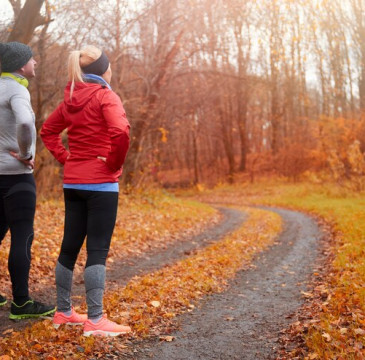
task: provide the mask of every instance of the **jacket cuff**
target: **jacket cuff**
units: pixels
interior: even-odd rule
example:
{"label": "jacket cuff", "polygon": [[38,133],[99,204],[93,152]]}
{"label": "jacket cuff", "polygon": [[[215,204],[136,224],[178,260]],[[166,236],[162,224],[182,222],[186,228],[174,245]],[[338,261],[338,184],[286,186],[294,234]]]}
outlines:
{"label": "jacket cuff", "polygon": [[33,156],[31,152],[28,153],[24,155],[19,154],[19,160],[22,160],[29,161],[33,159]]}
{"label": "jacket cuff", "polygon": [[122,165],[118,167],[119,166],[115,166],[115,164],[109,159],[106,160],[106,166],[107,164],[108,168],[114,172],[119,171],[121,169]]}
{"label": "jacket cuff", "polygon": [[64,151],[62,155],[58,158],[58,161],[63,165],[64,165],[66,161],[70,154],[68,151]]}

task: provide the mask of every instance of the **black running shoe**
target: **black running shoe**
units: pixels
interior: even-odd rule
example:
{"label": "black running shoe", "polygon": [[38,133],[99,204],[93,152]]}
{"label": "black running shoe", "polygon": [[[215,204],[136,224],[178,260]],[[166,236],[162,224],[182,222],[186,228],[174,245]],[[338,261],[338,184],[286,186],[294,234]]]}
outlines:
{"label": "black running shoe", "polygon": [[21,306],[16,305],[13,301],[11,304],[11,308],[10,312],[9,319],[14,320],[19,320],[29,318],[38,318],[43,317],[52,316],[56,310],[55,306],[46,305],[36,301],[32,300],[28,300],[26,303]]}
{"label": "black running shoe", "polygon": [[1,295],[0,296],[0,307],[5,305],[7,303],[7,299]]}

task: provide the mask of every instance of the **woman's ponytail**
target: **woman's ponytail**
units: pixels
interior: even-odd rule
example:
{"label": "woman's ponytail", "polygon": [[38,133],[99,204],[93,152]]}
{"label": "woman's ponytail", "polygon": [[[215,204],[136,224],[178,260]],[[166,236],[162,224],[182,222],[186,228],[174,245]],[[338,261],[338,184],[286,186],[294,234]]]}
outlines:
{"label": "woman's ponytail", "polygon": [[80,55],[81,55],[80,51],[76,50],[77,51],[72,51],[69,56],[68,63],[68,78],[70,82],[71,80],[70,98],[72,98],[73,91],[75,86],[75,82],[83,82],[82,73],[82,71],[80,65]]}
{"label": "woman's ponytail", "polygon": [[70,100],[72,97],[73,91],[75,86],[75,82],[84,82],[83,77],[83,72],[80,66],[84,67],[92,63],[98,59],[103,52],[95,46],[90,45],[85,47],[80,51],[76,50],[71,52],[68,59],[68,79],[71,83],[70,94]]}

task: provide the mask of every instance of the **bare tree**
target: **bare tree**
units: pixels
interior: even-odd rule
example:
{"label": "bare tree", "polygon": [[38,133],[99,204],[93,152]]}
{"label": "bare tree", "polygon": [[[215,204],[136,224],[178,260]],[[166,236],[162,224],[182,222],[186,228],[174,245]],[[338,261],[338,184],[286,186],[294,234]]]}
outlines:
{"label": "bare tree", "polygon": [[45,1],[43,0],[27,0],[22,8],[20,0],[9,0],[14,10],[15,22],[11,32],[9,33],[8,41],[18,41],[26,44],[30,42],[33,36],[34,30],[39,26],[47,24],[51,20],[48,16],[44,16],[40,14],[41,9]]}

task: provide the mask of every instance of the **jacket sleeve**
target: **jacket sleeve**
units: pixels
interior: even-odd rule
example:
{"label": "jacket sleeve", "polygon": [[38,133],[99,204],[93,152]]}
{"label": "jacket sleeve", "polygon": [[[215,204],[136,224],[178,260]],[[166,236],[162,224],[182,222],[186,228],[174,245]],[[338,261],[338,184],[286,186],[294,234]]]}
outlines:
{"label": "jacket sleeve", "polygon": [[129,133],[130,125],[126,117],[125,111],[119,96],[112,91],[107,90],[104,95],[101,102],[103,116],[107,124],[109,134],[111,143],[111,148],[106,160],[106,164],[112,171],[116,171],[120,170],[125,160],[129,147],[130,140]]}
{"label": "jacket sleeve", "polygon": [[28,92],[25,89],[24,91],[11,97],[10,101],[12,110],[15,117],[16,125],[17,140],[19,149],[19,159],[27,159],[36,156],[31,151],[32,146],[35,136],[34,114],[30,102],[30,97]]}
{"label": "jacket sleeve", "polygon": [[70,154],[62,143],[61,134],[63,130],[67,127],[65,120],[62,114],[63,103],[61,103],[47,119],[44,123],[41,130],[40,135],[46,147],[61,164],[65,164],[67,159]]}

